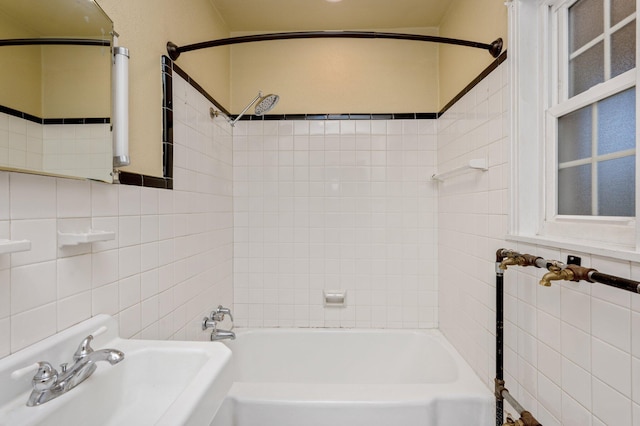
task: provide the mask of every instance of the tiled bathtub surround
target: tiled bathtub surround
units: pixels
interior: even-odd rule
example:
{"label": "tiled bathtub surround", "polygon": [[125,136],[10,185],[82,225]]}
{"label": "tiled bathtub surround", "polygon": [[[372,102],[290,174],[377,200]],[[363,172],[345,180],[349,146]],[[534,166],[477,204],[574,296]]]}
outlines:
{"label": "tiled bathtub surround", "polygon": [[[31,251],[0,256],[0,358],[98,313],[108,313],[119,318],[122,336],[169,339],[208,339],[208,334],[200,330],[201,317],[219,304],[232,305],[232,279],[233,223],[232,200],[232,156],[230,128],[224,121],[211,122],[208,117],[208,105],[204,105],[199,94],[184,85],[176,103],[175,144],[176,189],[172,191],[38,176],[0,171],[0,238],[29,239],[33,243]],[[91,228],[116,232],[116,241],[61,248],[57,248],[57,231],[87,230]]]}
{"label": "tiled bathtub surround", "polygon": [[[430,180],[435,164],[435,120],[289,120],[283,121],[239,121],[234,129],[234,304],[237,323],[244,326],[357,327],[437,327],[436,243],[436,186]],[[347,304],[345,308],[323,307],[323,290],[347,290]]]}
{"label": "tiled bathtub surround", "polygon": [[[598,284],[555,282],[549,288],[538,286],[538,280],[545,271],[539,269],[511,267],[505,274],[505,381],[512,394],[546,426],[562,425],[569,426],[640,425],[640,296]],[[583,265],[611,274],[640,280],[640,265],[547,247],[519,244],[503,240],[507,230],[509,157],[508,121],[509,113],[508,63],[504,64],[438,119],[438,170],[444,171],[471,158],[488,158],[490,167],[487,173],[473,173],[448,180],[440,185],[438,204],[439,313],[441,329],[491,389],[495,372],[495,250],[501,247],[513,248],[522,252],[565,261],[568,254],[581,256]]]}

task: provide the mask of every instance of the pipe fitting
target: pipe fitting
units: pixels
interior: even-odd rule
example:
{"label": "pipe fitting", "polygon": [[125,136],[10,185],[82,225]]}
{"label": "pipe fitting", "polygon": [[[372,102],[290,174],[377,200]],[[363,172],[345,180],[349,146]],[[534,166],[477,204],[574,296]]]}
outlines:
{"label": "pipe fitting", "polygon": [[505,257],[500,263],[499,268],[502,270],[507,270],[508,266],[520,266],[525,267],[530,266],[534,266],[538,267],[537,260],[542,258],[527,254],[522,254],[514,252],[512,254]]}
{"label": "pipe fitting", "polygon": [[502,394],[503,391],[506,390],[505,385],[505,381],[501,379],[495,378],[494,379],[494,395],[497,401],[502,401],[504,398]]}
{"label": "pipe fitting", "polygon": [[533,416],[530,412],[526,411],[522,411],[519,421],[522,421],[523,426],[542,426]]}
{"label": "pipe fitting", "polygon": [[503,426],[524,426],[524,424],[522,420],[520,419],[515,420],[511,415],[512,414],[507,414],[507,416],[504,423],[503,422]]}
{"label": "pipe fitting", "polygon": [[583,267],[578,265],[570,264],[566,265],[566,269],[571,270],[574,276],[573,281],[577,282],[583,280],[593,283],[595,282],[590,277],[593,272],[598,272],[596,269]]}
{"label": "pipe fitting", "polygon": [[542,426],[531,414],[531,413],[527,411],[523,411],[520,418],[516,420],[512,418],[510,414],[508,414],[505,423],[503,423],[503,426]]}

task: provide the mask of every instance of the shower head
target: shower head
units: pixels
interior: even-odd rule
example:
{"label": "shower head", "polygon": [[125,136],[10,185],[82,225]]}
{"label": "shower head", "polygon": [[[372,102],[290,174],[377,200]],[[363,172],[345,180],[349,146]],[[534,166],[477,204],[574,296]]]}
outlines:
{"label": "shower head", "polygon": [[261,116],[268,112],[275,107],[279,100],[279,96],[274,94],[270,94],[260,98],[259,102],[255,105],[255,115]]}
{"label": "shower head", "polygon": [[233,127],[238,120],[242,117],[251,106],[257,102],[255,109],[255,115],[261,116],[270,111],[276,105],[279,100],[279,96],[274,94],[263,96],[261,90],[256,97],[248,104],[236,118],[230,121],[230,125]]}

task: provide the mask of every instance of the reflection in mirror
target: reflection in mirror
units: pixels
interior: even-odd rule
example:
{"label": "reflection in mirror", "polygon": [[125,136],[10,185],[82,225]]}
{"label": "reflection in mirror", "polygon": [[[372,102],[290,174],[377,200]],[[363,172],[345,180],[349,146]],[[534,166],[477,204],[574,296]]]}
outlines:
{"label": "reflection in mirror", "polygon": [[[15,170],[92,179],[112,182],[112,149],[110,123],[111,99],[111,46],[113,23],[93,0],[78,1],[74,0],[0,0],[0,169]],[[25,39],[48,39],[52,38],[77,39],[103,41],[97,45],[33,44],[6,45],[8,40]]]}

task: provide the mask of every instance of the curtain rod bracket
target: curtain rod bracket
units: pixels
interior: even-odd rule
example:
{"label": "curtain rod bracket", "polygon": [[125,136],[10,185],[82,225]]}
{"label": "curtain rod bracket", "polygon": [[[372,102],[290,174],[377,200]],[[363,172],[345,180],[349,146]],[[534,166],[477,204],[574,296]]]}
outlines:
{"label": "curtain rod bracket", "polygon": [[499,56],[502,51],[503,47],[503,40],[502,38],[498,38],[491,43],[491,47],[489,50],[489,52],[493,58],[497,58]]}
{"label": "curtain rod bracket", "polygon": [[167,48],[168,56],[170,57],[172,61],[176,61],[180,55],[180,52],[178,47],[176,44],[169,41],[168,43],[167,41]]}

